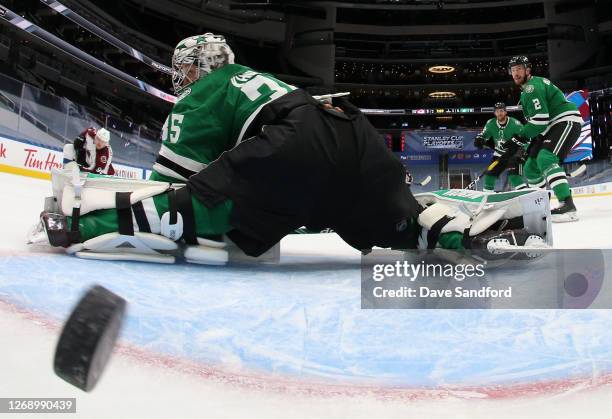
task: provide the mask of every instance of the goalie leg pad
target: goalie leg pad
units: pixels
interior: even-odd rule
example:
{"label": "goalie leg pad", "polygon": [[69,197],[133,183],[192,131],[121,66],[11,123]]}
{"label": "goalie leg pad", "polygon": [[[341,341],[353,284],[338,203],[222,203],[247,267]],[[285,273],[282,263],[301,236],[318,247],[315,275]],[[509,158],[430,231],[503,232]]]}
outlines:
{"label": "goalie leg pad", "polygon": [[70,161],[74,161],[76,159],[76,155],[75,151],[74,146],[73,144],[65,144],[63,148],[63,155],[64,163],[66,163]]}
{"label": "goalie leg pad", "polygon": [[[264,255],[258,258],[247,257],[241,250],[230,242],[228,247],[225,242],[204,239],[196,236],[196,222],[189,189],[181,185],[173,185],[161,182],[132,180],[102,177],[79,177],[75,179],[75,174],[67,171],[55,171],[52,176],[55,202],[62,212],[72,210],[76,195],[75,184],[81,184],[81,202],[80,211],[81,215],[100,209],[117,209],[120,232],[105,234],[68,247],[67,252],[88,259],[154,261],[171,264],[174,260],[173,256],[157,252],[156,250],[175,250],[178,246],[173,241],[184,240],[187,245],[183,254],[187,262],[217,265],[229,262],[256,262],[279,263],[281,246],[277,245]],[[158,249],[147,240],[143,243],[141,234],[154,233],[163,236],[154,236],[174,244],[169,249]],[[153,197],[162,193],[168,193],[168,211],[158,217]]]}
{"label": "goalie leg pad", "polygon": [[102,235],[73,246],[67,249],[67,253],[73,253],[78,257],[89,259],[110,260],[125,260],[164,263],[174,263],[175,259],[173,255],[161,253],[178,250],[178,246],[175,242],[159,235],[148,233],[135,232],[134,235],[124,235],[116,232]]}
{"label": "goalie leg pad", "polygon": [[172,185],[168,183],[145,180],[136,180],[102,176],[90,177],[86,174],[80,173],[76,170],[67,169],[63,170],[52,169],[52,184],[53,194],[62,212],[66,215],[70,215],[75,201],[75,189],[80,185],[81,215],[97,210],[115,208],[117,192],[133,192],[130,198],[132,204],[164,192]]}
{"label": "goalie leg pad", "polygon": [[[482,192],[462,190],[444,190],[434,192],[415,195],[420,204],[426,208],[419,217],[419,223],[427,233],[439,219],[445,216],[451,217],[452,221],[445,224],[439,234],[453,231],[464,233],[468,238],[476,236],[490,229],[501,230],[506,228],[521,229],[544,238],[549,246],[552,246],[552,235],[549,198],[545,190],[526,190],[502,193],[491,195]],[[427,243],[426,234],[421,234],[420,247],[432,245]],[[511,227],[505,224],[512,223]]]}

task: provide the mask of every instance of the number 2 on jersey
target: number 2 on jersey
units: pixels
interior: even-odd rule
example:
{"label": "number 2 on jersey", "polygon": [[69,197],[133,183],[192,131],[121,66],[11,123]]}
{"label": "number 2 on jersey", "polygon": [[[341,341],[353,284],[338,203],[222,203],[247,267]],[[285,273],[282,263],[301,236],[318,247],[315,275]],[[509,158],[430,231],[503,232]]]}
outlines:
{"label": "number 2 on jersey", "polygon": [[542,108],[540,101],[538,98],[534,98],[533,101],[534,106],[535,110],[541,110]]}

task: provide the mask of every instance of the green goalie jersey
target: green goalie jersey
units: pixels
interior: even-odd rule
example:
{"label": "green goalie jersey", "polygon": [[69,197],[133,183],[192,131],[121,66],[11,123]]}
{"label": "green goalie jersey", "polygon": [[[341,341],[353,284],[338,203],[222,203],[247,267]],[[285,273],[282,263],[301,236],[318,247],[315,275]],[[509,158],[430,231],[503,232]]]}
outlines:
{"label": "green goalie jersey", "polygon": [[178,100],[165,122],[162,132],[162,145],[151,176],[152,180],[175,182],[185,182],[192,175],[200,171],[209,163],[218,158],[221,153],[232,148],[242,140],[249,127],[264,106],[296,88],[269,75],[256,72],[247,67],[236,64],[229,64],[215,71],[184,89],[179,95]]}
{"label": "green goalie jersey", "polygon": [[566,121],[582,123],[583,119],[575,104],[567,100],[561,90],[545,78],[533,76],[528,82],[523,85],[520,100],[527,123],[523,128],[520,135],[525,138],[531,139],[540,134],[545,135],[554,124]]}
{"label": "green goalie jersey", "polygon": [[520,121],[512,117],[508,117],[505,125],[501,125],[496,118],[491,118],[486,124],[480,135],[487,141],[491,139],[494,141],[494,146],[496,150],[494,156],[498,157],[502,154],[497,151],[504,142],[511,139],[514,136],[520,134],[523,127]]}

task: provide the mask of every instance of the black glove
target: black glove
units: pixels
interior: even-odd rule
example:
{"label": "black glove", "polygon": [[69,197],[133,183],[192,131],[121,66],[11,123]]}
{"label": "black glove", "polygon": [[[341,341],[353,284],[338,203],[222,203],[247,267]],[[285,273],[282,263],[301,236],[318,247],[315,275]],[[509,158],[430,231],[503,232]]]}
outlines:
{"label": "black glove", "polygon": [[478,149],[483,149],[485,144],[485,140],[483,136],[479,134],[479,135],[476,136],[474,142],[474,146]]}
{"label": "black glove", "polygon": [[526,144],[527,144],[528,140],[522,137],[518,136],[514,136],[509,140],[504,143],[504,148],[506,149],[506,153],[512,155],[514,154],[521,149],[523,149]]}
{"label": "black glove", "polygon": [[75,152],[75,159],[78,165],[82,166],[86,164],[86,156],[85,141],[82,137],[78,137],[74,140],[73,144]]}
{"label": "black glove", "polygon": [[412,185],[413,181],[413,175],[412,177],[411,173],[406,172],[405,181],[406,184],[408,185]]}
{"label": "black glove", "polygon": [[493,149],[495,148],[495,143],[492,138],[485,139],[483,136],[479,135],[474,139],[474,144],[477,149],[482,149],[486,148]]}

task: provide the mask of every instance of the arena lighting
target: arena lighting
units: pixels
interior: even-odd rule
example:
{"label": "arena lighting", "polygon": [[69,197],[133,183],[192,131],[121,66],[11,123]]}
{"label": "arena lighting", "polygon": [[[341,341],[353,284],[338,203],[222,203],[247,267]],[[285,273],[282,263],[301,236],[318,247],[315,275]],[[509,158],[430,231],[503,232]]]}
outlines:
{"label": "arena lighting", "polygon": [[446,74],[454,72],[456,70],[455,67],[444,65],[437,65],[435,66],[429,67],[428,71],[431,73],[438,74]]}
{"label": "arena lighting", "polygon": [[429,98],[442,99],[454,98],[456,97],[456,93],[448,91],[436,91],[428,94]]}

